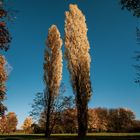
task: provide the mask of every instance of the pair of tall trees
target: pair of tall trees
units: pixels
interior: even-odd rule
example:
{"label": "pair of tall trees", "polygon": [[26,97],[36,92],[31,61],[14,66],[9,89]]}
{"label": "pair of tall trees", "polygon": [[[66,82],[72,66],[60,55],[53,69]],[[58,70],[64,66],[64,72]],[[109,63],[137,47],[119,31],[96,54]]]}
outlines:
{"label": "pair of tall trees", "polygon": [[[90,72],[90,66],[89,43],[87,37],[87,28],[85,20],[85,16],[83,14],[80,9],[78,9],[77,5],[70,4],[69,8],[70,10],[65,13],[66,18],[65,21],[65,56],[67,60],[68,64],[68,67],[71,78],[71,82],[75,96],[77,109],[78,127],[78,136],[85,136],[87,130],[88,104],[91,94]],[[52,25],[49,30],[47,41],[46,46],[47,44],[47,47],[45,51],[44,74],[44,80],[46,87],[45,97],[46,103],[46,109],[45,107],[46,115],[46,136],[50,136],[50,115],[53,108],[54,99],[57,97],[61,80],[62,78],[62,53],[61,49],[62,45],[62,38],[61,40],[59,31],[55,25]]]}

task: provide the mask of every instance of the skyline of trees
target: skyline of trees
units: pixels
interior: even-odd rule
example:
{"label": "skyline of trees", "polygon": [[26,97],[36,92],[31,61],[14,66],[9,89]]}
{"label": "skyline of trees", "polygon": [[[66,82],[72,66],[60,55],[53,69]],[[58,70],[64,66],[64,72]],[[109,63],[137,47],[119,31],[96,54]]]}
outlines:
{"label": "skyline of trees", "polygon": [[[140,132],[140,121],[138,120],[136,120],[135,114],[132,110],[125,108],[103,108],[100,107],[96,108],[89,108],[88,113],[88,127],[87,131],[88,133],[99,132],[117,132],[122,133],[127,132],[125,133],[134,132]],[[76,108],[71,106],[71,107],[66,108],[62,111],[63,110],[58,110],[58,111],[54,113],[54,115],[58,115],[58,117],[55,121],[55,124],[51,123],[51,125],[55,125],[53,127],[52,133],[54,134],[63,133],[77,133],[78,131],[77,112]],[[36,123],[34,124],[35,128],[34,128],[32,133],[43,133],[45,130],[43,118],[41,118],[41,122],[40,120],[36,125]]]}

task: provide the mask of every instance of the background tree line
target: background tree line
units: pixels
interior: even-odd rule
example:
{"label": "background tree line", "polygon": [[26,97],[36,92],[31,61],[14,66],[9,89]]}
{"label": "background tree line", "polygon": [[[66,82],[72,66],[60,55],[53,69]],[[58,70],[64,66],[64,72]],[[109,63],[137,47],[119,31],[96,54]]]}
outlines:
{"label": "background tree line", "polygon": [[[110,109],[104,108],[89,108],[88,111],[88,128],[87,130],[89,133],[94,132],[140,132],[140,121],[135,119],[135,115],[133,111],[129,109],[123,108]],[[75,104],[75,99],[71,96],[64,96],[64,94],[63,94],[59,94],[59,96],[55,102],[59,103],[60,104],[55,104],[53,113],[51,116],[50,127],[51,125],[51,133],[76,133],[78,132],[77,111]],[[36,108],[43,104],[42,102],[43,96],[40,96],[42,93],[37,93],[34,100],[36,102],[33,102],[32,110],[30,113],[31,117],[33,117],[36,121],[31,120],[33,121],[29,128],[29,130],[33,130],[28,132],[32,133],[44,133],[45,131],[45,122],[46,120],[45,115],[43,111],[37,112],[36,113],[37,109],[35,111],[34,107]],[[64,85],[62,87],[62,84],[60,89],[64,92],[65,90],[63,91]],[[38,94],[40,98],[38,98]],[[39,102],[36,101],[38,100]]]}

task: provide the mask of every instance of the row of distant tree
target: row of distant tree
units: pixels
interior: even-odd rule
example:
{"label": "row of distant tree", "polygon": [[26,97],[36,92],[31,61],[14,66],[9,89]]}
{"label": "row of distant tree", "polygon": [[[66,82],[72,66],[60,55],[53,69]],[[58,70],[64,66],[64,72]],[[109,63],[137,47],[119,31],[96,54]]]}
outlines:
{"label": "row of distant tree", "polygon": [[[140,121],[136,120],[134,112],[132,110],[123,108],[110,109],[104,108],[91,108],[89,109],[88,110],[88,132],[140,132]],[[55,101],[55,105],[53,107],[54,109],[51,115],[51,124],[50,122],[51,129],[51,133],[77,133],[78,129],[77,116],[77,110],[75,106],[75,101],[73,97],[71,96],[64,96],[65,88],[64,90],[65,86],[61,84],[61,93]],[[34,99],[34,101],[32,105],[32,112],[31,110],[30,115],[33,119],[31,122],[31,119],[27,118],[28,125],[29,126],[24,129],[27,133],[29,132],[25,130],[29,130],[30,133],[40,133],[45,132],[45,126],[46,120],[44,112],[43,97],[43,93],[37,93]]]}
{"label": "row of distant tree", "polygon": [[[110,109],[102,108],[93,108],[95,109],[90,108],[88,111],[88,131],[89,133],[94,132],[140,132],[140,120],[137,120],[136,121],[134,112],[131,110],[123,108]],[[78,129],[77,119],[77,110],[74,108],[68,108],[70,109],[65,109],[61,112],[56,112],[53,114],[53,118],[51,119],[51,123],[52,129],[51,133],[77,133]],[[28,133],[41,133],[45,132],[45,118],[44,113],[42,113],[39,120],[37,124],[35,123],[30,123],[33,122],[28,119],[29,124],[28,127],[24,128],[24,130]]]}
{"label": "row of distant tree", "polygon": [[[90,108],[88,111],[88,131],[89,133],[94,132],[140,132],[140,120],[136,120],[134,112],[132,110],[123,108],[110,109],[102,108],[93,108],[95,109]],[[53,112],[51,122],[51,133],[77,133],[78,129],[77,116],[77,111],[73,104],[74,100],[71,96],[69,97],[64,97],[63,100],[64,98],[62,109],[60,109],[55,112]],[[45,131],[45,121],[46,121],[44,112],[41,112],[39,119],[35,123],[31,117],[27,117],[24,122],[22,126],[23,131],[26,133],[44,133]],[[0,133],[2,134],[6,133],[9,134],[17,131],[16,127],[17,127],[18,120],[16,114],[13,112],[9,112],[8,114],[0,118]]]}

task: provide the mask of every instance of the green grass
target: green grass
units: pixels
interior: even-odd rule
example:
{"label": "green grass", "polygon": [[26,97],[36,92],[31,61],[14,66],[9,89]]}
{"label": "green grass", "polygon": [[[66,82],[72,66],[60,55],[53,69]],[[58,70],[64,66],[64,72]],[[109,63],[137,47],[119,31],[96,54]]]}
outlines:
{"label": "green grass", "polygon": [[0,140],[68,140],[66,139],[71,140],[140,140],[140,133],[90,133],[86,136],[88,137],[83,138],[79,138],[78,139],[77,134],[55,134],[51,135],[51,137],[46,139],[43,134],[26,134],[28,135],[24,134],[14,134],[6,135],[8,134],[0,135]]}

